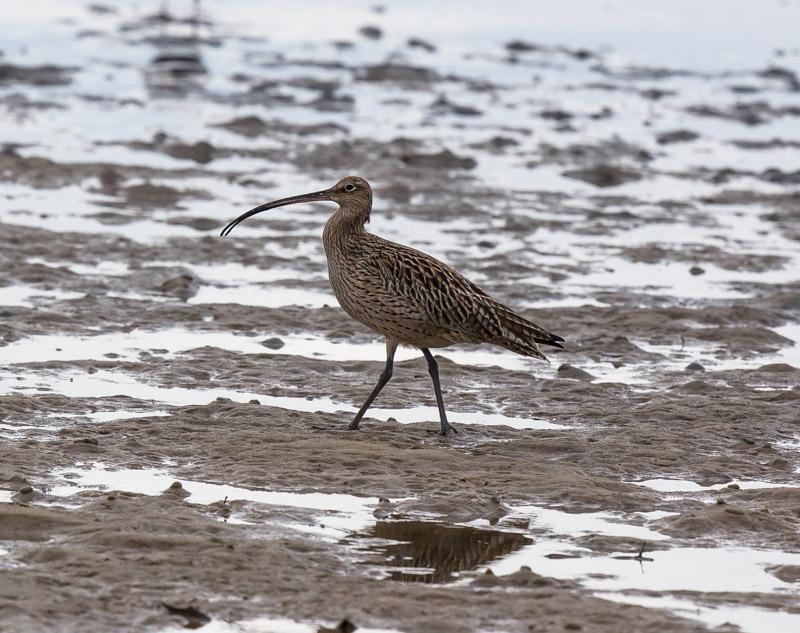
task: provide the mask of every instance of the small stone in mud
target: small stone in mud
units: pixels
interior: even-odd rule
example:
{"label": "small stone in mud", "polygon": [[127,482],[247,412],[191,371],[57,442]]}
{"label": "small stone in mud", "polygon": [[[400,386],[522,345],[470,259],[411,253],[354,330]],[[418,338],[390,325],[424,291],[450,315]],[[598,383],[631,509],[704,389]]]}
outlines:
{"label": "small stone in mud", "polygon": [[379,27],[371,25],[367,25],[359,28],[359,33],[364,37],[368,39],[377,40],[381,38],[383,34],[382,30]]}
{"label": "small stone in mud", "polygon": [[437,99],[430,107],[432,111],[438,114],[450,114],[462,116],[478,116],[482,114],[481,110],[473,107],[454,103],[448,100],[444,95],[440,95]]}
{"label": "small stone in mud", "polygon": [[259,400],[257,399],[252,399],[248,401],[248,404],[255,405],[259,405],[261,404]]}
{"label": "small stone in mud", "polygon": [[686,366],[685,370],[690,371],[705,371],[705,367],[699,363],[695,361]]}
{"label": "small stone in mud", "polygon": [[164,148],[165,153],[174,158],[191,160],[199,164],[206,164],[212,161],[214,157],[215,149],[209,142],[201,141],[193,144],[175,143]]}
{"label": "small stone in mud", "polygon": [[439,77],[436,72],[427,68],[411,66],[403,64],[388,63],[365,67],[363,74],[359,77],[365,81],[378,82],[384,81],[397,82],[429,82],[437,80]]}
{"label": "small stone in mud", "polygon": [[192,494],[185,490],[180,481],[174,481],[163,493],[179,497],[180,498],[185,498]]}
{"label": "small stone in mud", "polygon": [[346,618],[339,623],[335,629],[336,633],[354,633],[357,629],[356,625]]}
{"label": "small stone in mud", "polygon": [[584,181],[599,187],[610,187],[617,186],[626,182],[639,180],[642,178],[641,174],[630,169],[623,168],[608,164],[601,164],[589,168],[566,171],[562,173],[563,176]]}
{"label": "small stone in mud", "polygon": [[559,377],[584,381],[590,381],[595,379],[595,377],[586,371],[566,363],[564,363],[558,367],[557,372]]}
{"label": "small stone in mud", "polygon": [[18,490],[19,494],[23,495],[32,494],[33,492],[33,488],[29,485],[24,485]]}
{"label": "small stone in mud", "polygon": [[517,53],[522,52],[530,52],[535,51],[542,50],[542,47],[536,44],[520,40],[513,40],[505,44],[506,50]]}
{"label": "small stone in mud", "polygon": [[692,266],[689,270],[690,274],[694,276],[698,276],[704,274],[705,270],[701,267],[697,266]]}
{"label": "small stone in mud", "polygon": [[693,141],[699,138],[699,134],[690,130],[682,129],[660,133],[656,137],[657,143],[664,145],[668,144]]}
{"label": "small stone in mud", "polygon": [[541,118],[557,121],[566,121],[571,119],[575,116],[571,113],[563,110],[545,110],[540,113]]}
{"label": "small stone in mud", "polygon": [[197,281],[192,275],[186,274],[182,274],[167,280],[157,286],[154,290],[162,294],[175,296],[181,300],[186,301],[197,292]]}
{"label": "small stone in mud", "polygon": [[212,621],[210,617],[193,606],[183,607],[174,606],[163,602],[162,605],[170,614],[182,617],[186,619],[185,627],[190,629],[199,628]]}
{"label": "small stone in mud", "polygon": [[436,46],[420,38],[412,37],[407,40],[407,46],[411,48],[417,48],[423,50],[427,52],[436,52]]}
{"label": "small stone in mud", "polygon": [[277,350],[282,348],[286,345],[283,340],[277,337],[271,337],[261,342],[261,345],[270,349]]}

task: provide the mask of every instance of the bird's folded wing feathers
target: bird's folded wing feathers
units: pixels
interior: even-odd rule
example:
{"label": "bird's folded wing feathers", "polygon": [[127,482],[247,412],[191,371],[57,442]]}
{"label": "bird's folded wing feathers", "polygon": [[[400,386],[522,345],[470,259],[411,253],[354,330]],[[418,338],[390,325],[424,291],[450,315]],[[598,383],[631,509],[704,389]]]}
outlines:
{"label": "bird's folded wing feathers", "polygon": [[417,323],[424,329],[436,328],[445,337],[449,332],[454,342],[493,342],[525,355],[543,358],[537,343],[560,347],[562,338],[549,332],[491,297],[475,284],[446,264],[424,253],[405,246],[392,244],[392,248],[387,250],[370,263],[380,276],[380,285],[390,296],[405,320]]}
{"label": "bird's folded wing feathers", "polygon": [[423,253],[407,247],[401,247],[376,261],[383,289],[401,299],[406,317],[434,325],[442,329],[460,333],[470,340],[491,340],[503,335],[502,323],[494,308],[498,304],[479,287],[449,266]]}

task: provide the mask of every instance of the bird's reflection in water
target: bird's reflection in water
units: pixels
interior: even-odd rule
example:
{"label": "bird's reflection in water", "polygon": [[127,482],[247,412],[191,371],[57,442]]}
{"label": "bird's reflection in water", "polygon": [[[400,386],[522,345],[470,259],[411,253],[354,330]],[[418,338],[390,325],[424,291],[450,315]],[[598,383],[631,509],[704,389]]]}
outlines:
{"label": "bird's reflection in water", "polygon": [[470,570],[532,543],[531,539],[518,533],[421,521],[378,521],[367,537],[399,542],[370,546],[367,550],[385,555],[385,565],[392,568],[389,573],[392,580],[407,582],[441,583],[455,580],[459,572]]}

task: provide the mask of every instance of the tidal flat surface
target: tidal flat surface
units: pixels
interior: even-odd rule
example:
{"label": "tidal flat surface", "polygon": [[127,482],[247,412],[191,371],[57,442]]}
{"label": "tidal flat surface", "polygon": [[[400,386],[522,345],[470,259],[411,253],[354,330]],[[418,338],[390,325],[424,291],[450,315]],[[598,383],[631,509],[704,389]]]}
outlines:
{"label": "tidal flat surface", "polygon": [[[200,24],[190,24],[192,2],[170,2],[171,17],[158,16],[162,2],[62,2],[39,0],[6,15],[0,59],[0,620],[4,631],[244,631],[487,632],[792,632],[800,630],[800,67],[798,2],[497,2],[491,14],[451,2],[203,3]],[[370,231],[430,253],[456,267],[492,294],[568,340],[547,365],[492,348],[467,346],[437,351],[448,410],[458,435],[442,441],[425,363],[414,350],[400,350],[393,379],[355,434],[342,430],[383,368],[383,341],[342,313],[329,288],[320,234],[331,204],[286,207],[251,219],[224,240],[217,235],[227,221],[263,201],[326,187],[348,173],[367,177],[376,192]]]}

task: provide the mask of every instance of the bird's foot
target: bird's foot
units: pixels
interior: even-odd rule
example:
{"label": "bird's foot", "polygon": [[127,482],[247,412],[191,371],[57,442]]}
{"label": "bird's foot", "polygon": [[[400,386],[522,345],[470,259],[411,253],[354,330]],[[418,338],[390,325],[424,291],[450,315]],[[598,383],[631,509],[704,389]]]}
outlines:
{"label": "bird's foot", "polygon": [[434,433],[441,437],[447,438],[459,433],[459,432],[455,427],[448,425],[447,427],[443,428],[438,431],[429,431],[429,433]]}
{"label": "bird's foot", "polygon": [[346,426],[346,430],[349,431],[355,431],[359,430],[359,421],[353,420]]}

